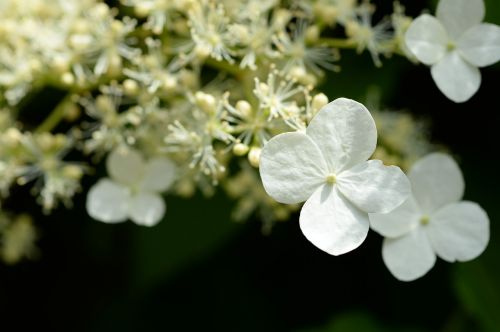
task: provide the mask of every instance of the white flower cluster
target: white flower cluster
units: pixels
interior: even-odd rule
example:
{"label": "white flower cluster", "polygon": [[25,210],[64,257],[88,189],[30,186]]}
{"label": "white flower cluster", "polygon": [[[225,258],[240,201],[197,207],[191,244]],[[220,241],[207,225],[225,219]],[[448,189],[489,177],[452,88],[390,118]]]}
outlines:
{"label": "white flower cluster", "polygon": [[365,240],[370,226],[385,237],[382,252],[384,262],[394,276],[403,281],[409,281],[423,276],[434,264],[437,255],[450,262],[470,260],[478,256],[486,247],[489,240],[489,219],[483,209],[475,203],[460,200],[464,191],[464,181],[458,165],[447,155],[439,153],[430,154],[415,163],[406,177],[399,167],[383,165],[379,160],[366,160],[375,152],[377,137],[375,124],[368,110],[361,104],[351,100],[340,98],[324,106],[310,123],[305,132],[283,133],[271,139],[264,147],[261,158],[260,172],[266,192],[279,202],[290,204],[306,201],[300,213],[300,228],[307,239],[320,249],[332,255],[340,255],[355,249]]}
{"label": "white flower cluster", "polygon": [[[381,66],[383,56],[401,55],[430,65],[439,88],[453,101],[463,101],[479,88],[477,67],[498,61],[497,26],[479,24],[485,11],[481,0],[473,1],[478,12],[468,11],[472,18],[458,28],[450,19],[457,16],[449,0],[443,0],[437,12],[442,24],[425,15],[413,22],[396,1],[392,15],[373,23],[375,7],[367,1],[343,0],[282,1],[278,0],[123,0],[112,6],[97,0],[3,0],[0,4],[0,191],[3,202],[11,193],[11,187],[29,185],[45,213],[51,213],[60,202],[69,207],[84,175],[92,173],[92,166],[105,159],[108,177],[97,179],[87,193],[87,212],[92,218],[109,224],[131,220],[138,225],[152,226],[162,220],[167,207],[161,195],[167,191],[189,198],[197,189],[209,196],[219,184],[237,201],[234,217],[241,220],[255,213],[264,221],[263,231],[268,232],[275,221],[287,219],[306,200],[299,220],[304,234],[321,249],[336,255],[352,250],[363,242],[369,228],[369,214],[392,212],[411,195],[410,182],[400,169],[369,158],[373,156],[406,169],[431,147],[416,134],[422,126],[406,114],[381,112],[374,114],[378,127],[379,147],[374,119],[363,105],[348,99],[329,100],[318,88],[327,71],[338,71],[337,61],[345,48],[369,52],[376,66]],[[32,121],[26,113],[47,90],[61,96],[58,104],[52,111],[40,110],[45,119]],[[17,238],[35,240],[33,229],[23,226],[17,232]],[[8,226],[0,229],[0,238],[9,238]],[[477,34],[485,35],[482,42],[474,42]],[[457,3],[465,9],[469,5],[464,0]],[[452,69],[457,62],[462,71]],[[264,188],[259,181],[259,166]],[[27,256],[21,252],[11,257]]]}

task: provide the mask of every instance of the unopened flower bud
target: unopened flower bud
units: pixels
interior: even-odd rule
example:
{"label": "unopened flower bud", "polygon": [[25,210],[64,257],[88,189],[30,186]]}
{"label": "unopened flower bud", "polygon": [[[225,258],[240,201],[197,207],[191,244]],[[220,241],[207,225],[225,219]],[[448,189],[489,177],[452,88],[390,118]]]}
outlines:
{"label": "unopened flower bud", "polygon": [[260,147],[255,147],[255,146],[251,148],[248,154],[248,159],[250,163],[253,167],[258,168],[260,163],[261,149]]}
{"label": "unopened flower bud", "polygon": [[242,156],[246,154],[249,150],[249,146],[245,144],[241,143],[236,143],[233,147],[233,153],[237,156]]}
{"label": "unopened flower bud", "polygon": [[137,16],[142,18],[146,17],[150,14],[153,9],[153,2],[140,2],[134,7],[134,11]]}
{"label": "unopened flower bud", "polygon": [[236,104],[236,110],[241,113],[242,116],[246,118],[249,117],[252,111],[252,107],[251,107],[250,103],[245,100],[239,100]]}
{"label": "unopened flower bud", "polygon": [[80,180],[83,175],[83,172],[81,168],[75,165],[67,165],[62,168],[63,175],[64,177],[75,180]]}
{"label": "unopened flower bud", "polygon": [[205,112],[209,114],[211,114],[215,112],[216,108],[216,101],[214,97],[201,91],[197,91],[195,95],[195,100],[197,105]]}
{"label": "unopened flower bud", "polygon": [[125,93],[132,96],[137,94],[139,90],[139,86],[137,82],[134,80],[130,79],[126,79],[123,83],[123,86]]}
{"label": "unopened flower bud", "polygon": [[321,93],[319,93],[314,96],[312,100],[312,106],[311,104],[314,113],[317,113],[323,106],[327,105],[329,101],[327,96],[325,94]]}
{"label": "unopened flower bud", "polygon": [[65,72],[65,73],[61,75],[61,82],[66,85],[73,85],[75,82],[75,78],[73,74],[69,72]]}
{"label": "unopened flower bud", "polygon": [[314,43],[318,41],[320,35],[320,31],[318,26],[316,25],[312,25],[307,28],[305,34],[305,38],[308,43]]}

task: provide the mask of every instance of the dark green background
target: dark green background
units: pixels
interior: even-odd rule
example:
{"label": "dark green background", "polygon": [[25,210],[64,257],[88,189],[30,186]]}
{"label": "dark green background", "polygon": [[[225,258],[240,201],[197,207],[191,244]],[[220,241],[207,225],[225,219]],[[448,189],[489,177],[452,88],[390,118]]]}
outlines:
{"label": "dark green background", "polygon": [[[424,277],[412,283],[398,282],[386,269],[381,258],[381,237],[372,231],[360,249],[339,257],[330,256],[317,249],[304,238],[298,226],[298,215],[277,226],[269,237],[261,235],[259,219],[243,224],[232,223],[229,218],[233,204],[222,193],[208,200],[198,196],[188,200],[167,196],[168,211],[165,220],[151,230],[129,223],[112,226],[93,221],[85,214],[84,195],[77,196],[73,210],[60,209],[48,218],[41,215],[37,206],[32,206],[25,189],[15,189],[16,198],[7,203],[17,211],[32,210],[42,231],[39,243],[42,255],[39,260],[12,266],[0,265],[0,331],[29,328],[71,331],[313,331],[349,332],[354,331],[500,331],[500,228],[498,151],[500,115],[499,103],[500,83],[500,64],[482,70],[483,82],[480,90],[468,103],[457,105],[446,99],[436,88],[426,67],[413,65],[401,58],[385,60],[383,69],[374,69],[368,55],[359,56],[346,52],[342,61],[343,71],[329,80],[322,88],[331,99],[342,96],[362,100],[372,85],[381,86],[383,103],[394,108],[404,108],[432,123],[432,141],[447,146],[459,159],[467,183],[465,198],[480,203],[489,214],[491,222],[491,241],[481,258],[471,262],[451,264],[441,261]],[[487,22],[500,24],[500,4],[495,0],[487,0]],[[403,2],[414,17],[424,8],[423,4],[408,0]],[[87,189],[96,178],[89,178],[84,181]],[[389,1],[383,1],[385,8],[390,8]],[[37,113],[45,109],[37,105]]]}

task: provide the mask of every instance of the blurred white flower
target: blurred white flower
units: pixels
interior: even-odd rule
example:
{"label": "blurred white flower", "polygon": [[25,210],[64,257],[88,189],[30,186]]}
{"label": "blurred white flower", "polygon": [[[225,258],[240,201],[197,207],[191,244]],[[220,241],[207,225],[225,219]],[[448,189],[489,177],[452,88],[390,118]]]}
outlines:
{"label": "blurred white flower", "polygon": [[138,225],[151,226],[156,225],[164,215],[166,207],[160,193],[168,189],[176,178],[176,168],[173,162],[164,157],[157,157],[146,162],[138,152],[133,150],[123,150],[116,149],[108,157],[106,165],[110,178],[102,179],[89,190],[86,205],[89,215],[95,219],[107,223],[118,223],[130,219]]}
{"label": "blurred white flower", "polygon": [[423,63],[431,66],[431,74],[438,87],[445,96],[457,103],[464,102],[471,98],[478,90],[481,82],[481,75],[478,67],[491,65],[500,60],[500,27],[494,24],[482,23],[485,12],[483,0],[441,0],[438,5],[436,14],[437,18],[424,13],[412,22],[405,36],[406,43],[411,52]]}
{"label": "blurred white flower", "polygon": [[292,204],[306,201],[300,215],[300,226],[306,238],[319,248],[332,255],[339,255],[357,248],[365,240],[369,227],[368,212],[389,212],[404,202],[408,197],[410,190],[409,182],[403,172],[396,166],[385,166],[378,160],[367,160],[376,148],[377,133],[374,121],[369,112],[362,104],[348,99],[340,98],[324,106],[313,119],[304,133],[298,132],[281,134],[273,138],[264,146],[260,159],[260,173],[266,192],[278,202]]}
{"label": "blurred white flower", "polygon": [[404,281],[411,281],[423,276],[432,268],[436,260],[436,255],[449,262],[471,260],[483,252],[489,240],[489,220],[487,215],[481,207],[475,203],[461,200],[464,190],[464,182],[461,171],[455,161],[447,155],[439,153],[433,153],[417,161],[409,172],[409,178],[412,185],[413,195],[402,205],[388,214],[370,214],[371,227],[385,237],[382,250],[383,259],[390,272],[398,279]]}

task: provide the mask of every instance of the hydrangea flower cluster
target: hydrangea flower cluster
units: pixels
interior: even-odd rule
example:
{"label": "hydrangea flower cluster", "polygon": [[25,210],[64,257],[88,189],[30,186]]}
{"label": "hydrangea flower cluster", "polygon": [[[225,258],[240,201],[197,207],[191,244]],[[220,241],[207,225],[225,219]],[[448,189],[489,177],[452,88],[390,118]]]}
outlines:
{"label": "hydrangea flower cluster", "polygon": [[[8,199],[14,186],[28,186],[46,215],[61,205],[71,207],[73,196],[82,191],[81,180],[104,160],[108,177],[96,178],[87,193],[86,210],[93,219],[111,224],[131,220],[138,225],[153,226],[165,217],[166,205],[161,195],[166,192],[190,198],[198,190],[210,197],[219,186],[237,201],[234,217],[240,220],[257,213],[263,221],[263,231],[268,232],[276,221],[285,220],[305,202],[300,217],[301,230],[312,243],[330,254],[340,255],[361,245],[369,230],[369,214],[392,212],[411,196],[410,182],[399,167],[406,169],[432,147],[421,131],[422,125],[406,113],[372,110],[372,115],[362,104],[345,98],[330,100],[318,87],[326,73],[340,70],[337,61],[347,48],[370,53],[375,66],[381,66],[382,59],[397,55],[435,66],[431,69],[439,88],[453,101],[464,101],[479,88],[477,67],[498,61],[497,26],[480,24],[485,10],[481,0],[473,1],[478,7],[464,26],[453,25],[451,18],[457,16],[449,0],[442,0],[437,15],[440,22],[425,15],[413,21],[396,1],[392,15],[374,23],[375,6],[368,1],[334,0],[283,1],[275,0],[177,0],[124,0],[112,5],[96,0],[5,0],[0,3],[0,191],[5,222],[0,227],[1,243],[22,242],[3,259],[13,262],[31,254],[36,233],[31,222],[18,222],[20,217],[8,211]],[[59,103],[39,122],[24,114],[48,90],[60,96]],[[484,39],[476,43],[473,37],[484,32]],[[464,8],[470,5],[461,0],[457,3]],[[451,72],[456,64],[463,69]],[[467,79],[466,85],[456,83]]]}

